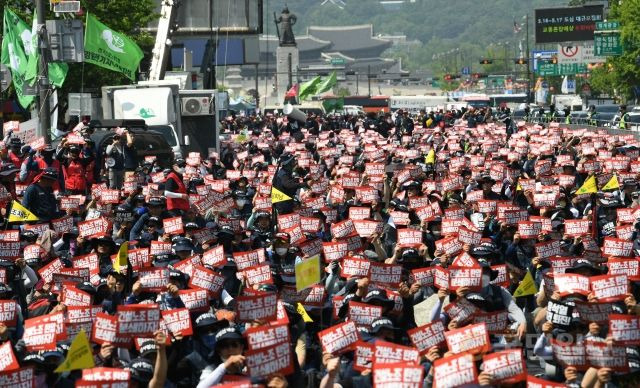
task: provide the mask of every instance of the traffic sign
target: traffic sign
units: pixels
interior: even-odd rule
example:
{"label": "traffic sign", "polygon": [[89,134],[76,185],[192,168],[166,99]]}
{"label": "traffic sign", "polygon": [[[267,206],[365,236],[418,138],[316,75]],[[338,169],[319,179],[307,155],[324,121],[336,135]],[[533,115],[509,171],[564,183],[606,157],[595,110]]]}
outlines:
{"label": "traffic sign", "polygon": [[617,30],[621,27],[619,21],[609,21],[607,22],[596,22],[596,30],[602,31],[613,30]]}
{"label": "traffic sign", "polygon": [[346,63],[345,59],[341,58],[331,58],[331,65],[344,65]]}
{"label": "traffic sign", "polygon": [[471,70],[470,67],[463,67],[461,71],[462,75],[469,75],[471,74]]}
{"label": "traffic sign", "polygon": [[80,11],[80,1],[63,1],[56,3],[53,8],[54,12],[59,13],[76,13]]}
{"label": "traffic sign", "polygon": [[595,55],[600,57],[613,56],[617,56],[622,55],[623,49],[621,40],[620,33],[600,33],[599,34],[597,30],[594,37],[595,47]]}

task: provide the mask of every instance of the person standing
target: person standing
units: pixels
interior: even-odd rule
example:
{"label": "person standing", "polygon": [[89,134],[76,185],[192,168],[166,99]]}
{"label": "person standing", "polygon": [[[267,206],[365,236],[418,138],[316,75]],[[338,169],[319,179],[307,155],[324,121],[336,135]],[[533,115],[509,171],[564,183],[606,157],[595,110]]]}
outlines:
{"label": "person standing", "polygon": [[133,136],[128,131],[117,128],[115,134],[112,139],[112,144],[109,144],[106,149],[106,153],[107,157],[105,163],[108,169],[109,185],[111,189],[118,189],[122,187],[124,183],[125,171],[127,164],[127,157],[130,157],[130,151],[133,147]]}
{"label": "person standing", "polygon": [[34,181],[34,182],[25,189],[22,205],[38,217],[41,222],[46,222],[56,218],[58,213],[57,208],[57,201],[53,192],[53,188],[58,180],[58,171],[54,168],[46,168]]}
{"label": "person standing", "polygon": [[176,216],[182,215],[182,213],[188,210],[190,206],[186,186],[183,180],[183,175],[185,171],[186,162],[183,158],[179,158],[174,161],[172,171],[167,176],[165,182],[165,196],[167,199],[167,210]]}

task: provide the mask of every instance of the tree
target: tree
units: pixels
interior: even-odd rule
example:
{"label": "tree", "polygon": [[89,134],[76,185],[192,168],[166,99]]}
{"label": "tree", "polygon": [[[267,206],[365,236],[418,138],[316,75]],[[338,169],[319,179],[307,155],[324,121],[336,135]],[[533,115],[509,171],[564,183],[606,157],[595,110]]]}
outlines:
{"label": "tree", "polygon": [[640,67],[637,62],[637,59],[640,55],[640,0],[626,0],[623,2],[611,2],[611,8],[608,20],[616,20],[620,22],[621,26],[621,37],[624,50],[623,55],[616,57],[609,57],[605,66],[592,73],[591,78],[591,82],[593,86],[597,91],[610,93],[612,96],[615,91],[617,97],[623,100],[623,101],[633,97],[633,86],[640,86]]}
{"label": "tree", "polygon": [[[134,40],[142,49],[145,55],[140,67],[144,70],[149,67],[151,51],[155,38],[147,32],[142,31],[141,27],[147,26],[151,22],[157,19],[159,15],[155,11],[155,3],[151,0],[138,0],[134,1],[124,0],[97,1],[92,0],[81,0],[82,16],[76,15],[76,18],[83,18],[88,11],[102,22],[115,30],[126,34]],[[63,101],[69,92],[92,91],[99,91],[101,86],[108,85],[129,84],[130,80],[123,75],[91,64],[74,63],[69,65],[69,72],[59,95],[61,103],[65,106]],[[26,22],[30,25],[32,20],[34,4],[33,0],[0,0],[0,6],[11,8]],[[54,12],[48,12],[46,19],[56,19]],[[58,117],[65,117],[61,113]]]}

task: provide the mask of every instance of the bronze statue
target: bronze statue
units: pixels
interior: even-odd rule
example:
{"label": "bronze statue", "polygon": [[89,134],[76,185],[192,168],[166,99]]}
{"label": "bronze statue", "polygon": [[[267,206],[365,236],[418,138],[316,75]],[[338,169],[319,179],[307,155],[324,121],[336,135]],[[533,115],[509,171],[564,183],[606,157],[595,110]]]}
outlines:
{"label": "bronze statue", "polygon": [[[274,11],[274,20],[276,24],[276,29],[280,42],[280,46],[296,46],[296,41],[291,27],[297,23],[297,17],[289,12],[287,5],[283,10],[280,17],[276,19],[276,15]],[[280,24],[282,33],[277,25]]]}

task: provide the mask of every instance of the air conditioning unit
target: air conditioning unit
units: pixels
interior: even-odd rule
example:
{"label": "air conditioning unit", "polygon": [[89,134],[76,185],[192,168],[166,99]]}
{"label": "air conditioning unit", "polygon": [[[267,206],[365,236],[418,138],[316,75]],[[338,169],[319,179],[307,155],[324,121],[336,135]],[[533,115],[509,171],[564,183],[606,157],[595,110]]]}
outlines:
{"label": "air conditioning unit", "polygon": [[181,98],[182,112],[182,116],[202,116],[209,115],[213,114],[211,110],[212,102],[211,97],[203,96],[185,96]]}

